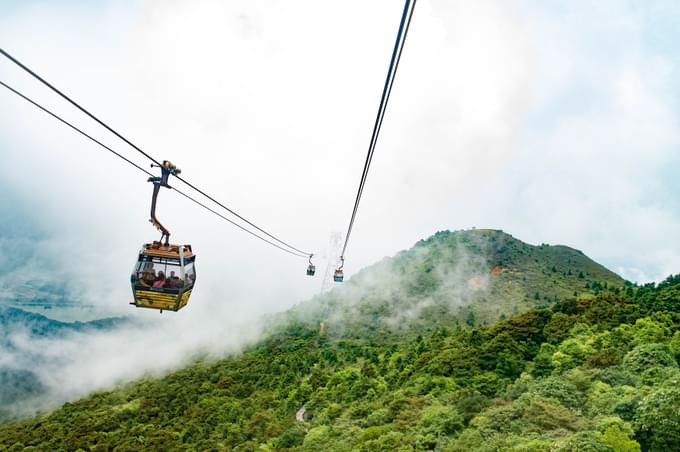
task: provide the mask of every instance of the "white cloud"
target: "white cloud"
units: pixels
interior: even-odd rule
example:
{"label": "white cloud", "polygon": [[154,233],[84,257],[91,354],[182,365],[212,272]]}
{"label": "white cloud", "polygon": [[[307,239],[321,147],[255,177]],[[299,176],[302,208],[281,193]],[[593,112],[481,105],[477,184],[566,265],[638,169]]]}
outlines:
{"label": "white cloud", "polygon": [[[678,187],[667,167],[678,164],[676,88],[677,59],[648,44],[649,14],[620,2],[570,4],[444,1],[418,3],[348,253],[346,270],[351,273],[438,230],[485,226],[502,228],[525,241],[571,244],[632,278],[660,278],[680,268],[680,251],[670,240],[679,225],[679,211],[671,190]],[[323,254],[332,231],[345,231],[377,107],[401,6],[393,2],[259,2],[177,1],[94,5],[22,3],[0,18],[0,40],[7,49],[159,159],[168,158],[182,167],[184,176],[246,216],[289,241]],[[40,212],[40,225],[47,225],[49,244],[39,250],[90,300],[108,312],[152,319],[161,335],[181,330],[188,345],[178,355],[203,344],[237,343],[239,338],[219,336],[220,320],[236,316],[244,323],[264,312],[282,309],[319,291],[322,281],[303,277],[306,263],[268,248],[170,192],[161,194],[158,215],[179,242],[192,243],[197,254],[198,285],[188,309],[174,316],[129,309],[128,274],[140,244],[157,236],[147,221],[150,185],[135,171],[4,91],[0,105],[0,178]],[[140,162],[134,153],[6,62],[0,61],[0,77]],[[116,349],[106,340],[100,345],[116,363]],[[130,367],[143,372],[145,359],[130,361]]]}

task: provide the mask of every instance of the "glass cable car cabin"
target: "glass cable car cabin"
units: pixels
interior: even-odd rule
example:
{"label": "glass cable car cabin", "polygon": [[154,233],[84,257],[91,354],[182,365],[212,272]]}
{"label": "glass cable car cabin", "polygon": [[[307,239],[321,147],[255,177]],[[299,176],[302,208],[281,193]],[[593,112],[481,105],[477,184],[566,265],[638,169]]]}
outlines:
{"label": "glass cable car cabin", "polygon": [[336,282],[341,283],[344,279],[343,266],[344,268],[344,256],[341,256],[341,265],[335,270],[333,278],[335,283]]}
{"label": "glass cable car cabin", "polygon": [[131,276],[131,280],[135,306],[163,310],[177,311],[187,304],[196,279],[195,264],[195,258],[190,245],[165,245],[160,242],[155,242],[148,244],[144,244],[139,253],[138,259]]}
{"label": "glass cable car cabin", "polygon": [[343,270],[341,269],[336,269],[334,273],[334,282],[343,282],[344,277]]}
{"label": "glass cable car cabin", "polygon": [[307,276],[314,276],[315,274],[316,267],[315,266],[312,262],[311,260],[313,256],[313,254],[310,254],[309,259],[309,264],[306,271]]}
{"label": "glass cable car cabin", "polygon": [[137,307],[164,310],[177,311],[187,305],[196,280],[195,261],[195,256],[190,245],[177,245],[169,243],[170,232],[158,221],[155,215],[157,197],[161,187],[171,188],[167,183],[169,176],[179,174],[180,170],[166,159],[160,167],[162,173],[161,177],[151,177],[147,180],[154,185],[152,198],[150,222],[162,233],[160,241],[144,244],[138,255],[138,258],[131,275],[131,283],[134,300],[131,304]]}

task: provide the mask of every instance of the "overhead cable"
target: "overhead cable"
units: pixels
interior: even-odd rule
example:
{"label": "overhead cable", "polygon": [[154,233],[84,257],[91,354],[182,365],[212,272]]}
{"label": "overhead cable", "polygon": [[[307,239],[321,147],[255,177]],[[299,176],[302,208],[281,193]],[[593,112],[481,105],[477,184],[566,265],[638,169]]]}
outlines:
{"label": "overhead cable", "polygon": [[79,133],[125,161],[141,171],[152,177],[155,177],[152,173],[127,158],[109,147],[77,127],[65,120],[61,117],[39,104],[12,87],[1,81],[0,84],[1,85],[18,96],[30,103],[34,106],[61,122],[75,131]]}
{"label": "overhead cable", "polygon": [[[122,135],[79,104],[67,95],[55,87],[3,49],[0,47],[0,53],[15,64],[32,76],[98,123],[150,160],[157,166],[162,166],[159,162],[151,156]],[[234,211],[208,194],[180,176],[175,177],[185,184],[249,225],[272,239],[290,249],[307,257],[313,253],[303,251],[278,238]]]}
{"label": "overhead cable", "polygon": [[365,162],[355,200],[353,211],[350,220],[341,254],[341,259],[344,259],[345,254],[365,185],[386,109],[404,46],[417,0],[406,0],[400,23],[398,32],[382,94]]}
{"label": "overhead cable", "polygon": [[[103,143],[61,117],[44,107],[25,95],[2,81],[0,81],[1,85],[13,93],[59,121],[73,130],[84,136],[90,140],[123,160],[137,169],[151,177],[155,177],[152,173],[124,156]],[[174,191],[193,202],[247,233],[283,251],[298,257],[309,257],[309,254],[299,253],[295,252],[282,247],[277,244],[262,237],[228,218],[206,205],[176,188],[170,187]]]}

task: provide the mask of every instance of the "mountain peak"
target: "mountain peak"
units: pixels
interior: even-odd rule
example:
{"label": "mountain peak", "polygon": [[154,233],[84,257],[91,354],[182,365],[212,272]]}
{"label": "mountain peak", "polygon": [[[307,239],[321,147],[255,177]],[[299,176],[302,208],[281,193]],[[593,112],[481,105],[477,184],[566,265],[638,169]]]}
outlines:
{"label": "mountain peak", "polygon": [[461,322],[486,324],[532,308],[543,307],[564,299],[588,296],[605,288],[617,288],[623,285],[623,279],[588,257],[580,251],[563,245],[530,245],[501,230],[491,229],[471,229],[455,231],[439,231],[410,248],[361,270],[344,285],[293,309],[292,315],[323,322],[332,329],[334,324],[344,334],[356,334],[356,329],[382,332],[409,329],[428,328],[441,323]]}

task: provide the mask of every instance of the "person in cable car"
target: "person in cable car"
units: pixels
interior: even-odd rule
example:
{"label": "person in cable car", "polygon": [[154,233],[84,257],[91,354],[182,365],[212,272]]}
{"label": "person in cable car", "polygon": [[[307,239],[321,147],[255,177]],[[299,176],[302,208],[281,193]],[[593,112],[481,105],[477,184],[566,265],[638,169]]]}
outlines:
{"label": "person in cable car", "polygon": [[152,288],[162,288],[165,286],[166,280],[164,273],[160,271],[156,280],[153,284]]}
{"label": "person in cable car", "polygon": [[181,286],[181,280],[176,275],[174,270],[170,272],[170,276],[167,278],[165,287],[168,288],[180,288]]}

